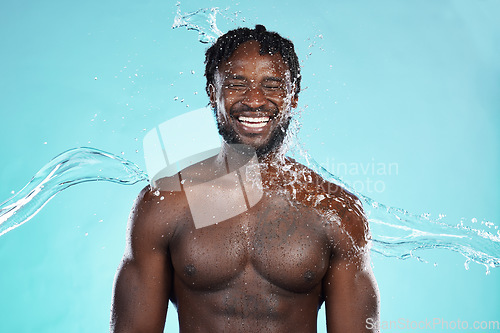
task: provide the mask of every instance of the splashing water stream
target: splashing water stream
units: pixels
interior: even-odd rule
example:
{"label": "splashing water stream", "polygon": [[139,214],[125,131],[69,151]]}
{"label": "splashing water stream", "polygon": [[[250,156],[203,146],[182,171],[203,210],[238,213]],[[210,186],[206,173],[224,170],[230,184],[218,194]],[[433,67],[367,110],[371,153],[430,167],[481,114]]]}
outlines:
{"label": "splashing water stream", "polygon": [[42,168],[24,188],[9,199],[0,205],[0,236],[27,222],[37,214],[49,200],[59,192],[69,187],[80,183],[92,181],[108,181],[121,184],[131,185],[147,179],[147,175],[133,163],[111,154],[92,148],[77,148],[64,152],[56,157]]}
{"label": "splashing water stream", "polygon": [[[454,224],[443,216],[433,219],[427,214],[414,214],[402,209],[386,206],[352,189],[340,179],[323,168],[303,151],[298,151],[299,160],[327,180],[337,184],[355,193],[364,204],[364,208],[369,220],[373,241],[372,251],[384,256],[402,259],[415,258],[422,260],[422,251],[430,249],[445,249],[459,253],[466,258],[466,268],[470,261],[484,265],[488,274],[489,268],[500,267],[500,231],[493,223],[486,221],[478,222],[473,218],[470,223],[464,220]],[[91,148],[78,148],[64,152],[45,165],[21,191],[0,205],[0,236],[16,228],[33,218],[54,195],[70,186],[84,182],[95,181],[107,181],[129,185],[148,180],[148,176],[132,162],[106,152]],[[191,13],[182,14],[179,2],[177,12],[172,28],[184,27],[198,32],[200,43],[212,43],[221,33],[216,24],[216,16],[220,11],[216,8],[204,8]]]}

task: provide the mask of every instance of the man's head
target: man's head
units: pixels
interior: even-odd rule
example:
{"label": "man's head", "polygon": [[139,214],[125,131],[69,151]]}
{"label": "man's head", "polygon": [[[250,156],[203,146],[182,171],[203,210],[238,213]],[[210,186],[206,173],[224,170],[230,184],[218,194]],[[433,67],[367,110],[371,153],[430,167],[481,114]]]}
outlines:
{"label": "man's head", "polygon": [[210,97],[211,104],[215,111],[220,133],[227,143],[241,143],[254,147],[259,155],[263,155],[280,146],[285,136],[291,118],[290,109],[296,106],[300,87],[300,67],[292,42],[273,32],[267,32],[264,26],[257,25],[255,29],[241,28],[231,31],[220,37],[214,45],[206,51],[206,64],[207,92]]}

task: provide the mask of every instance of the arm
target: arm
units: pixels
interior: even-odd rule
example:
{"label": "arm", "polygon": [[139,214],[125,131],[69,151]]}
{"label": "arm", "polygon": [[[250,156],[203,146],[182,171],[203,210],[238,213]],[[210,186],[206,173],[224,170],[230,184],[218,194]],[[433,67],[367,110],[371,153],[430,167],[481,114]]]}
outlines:
{"label": "arm", "polygon": [[127,247],[120,267],[117,273],[115,283],[111,319],[111,332],[163,332],[170,293],[172,274],[172,270],[168,250],[168,241],[171,235],[162,226],[161,208],[159,209],[159,198],[151,193],[148,186],[139,195],[129,221]]}
{"label": "arm", "polygon": [[378,332],[379,316],[379,297],[377,287],[370,264],[368,240],[369,239],[368,224],[359,204],[354,204],[352,209],[343,214],[340,234],[338,233],[334,244],[329,268],[323,282],[323,289],[325,300],[328,333],[347,332]]}

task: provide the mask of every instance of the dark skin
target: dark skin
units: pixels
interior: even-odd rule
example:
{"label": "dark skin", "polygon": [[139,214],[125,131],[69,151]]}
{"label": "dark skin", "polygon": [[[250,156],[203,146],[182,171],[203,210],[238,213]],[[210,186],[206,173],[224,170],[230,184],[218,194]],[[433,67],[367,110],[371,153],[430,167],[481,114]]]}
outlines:
{"label": "dark skin", "polygon": [[[316,332],[318,307],[325,304],[328,332],[372,332],[366,328],[366,318],[378,319],[378,295],[369,260],[367,222],[358,199],[343,189],[325,181],[315,173],[291,159],[283,157],[275,150],[258,155],[262,198],[243,213],[212,225],[196,228],[186,195],[186,182],[181,191],[168,190],[170,183],[179,181],[178,176],[161,180],[159,195],[146,187],[138,197],[130,217],[128,246],[115,283],[111,328],[113,332],[163,332],[168,302],[172,301],[177,307],[181,332]],[[272,140],[273,132],[285,121],[288,110],[296,105],[297,97],[288,98],[287,67],[279,55],[258,55],[258,43],[250,41],[241,45],[226,62],[219,67],[219,84],[211,88],[211,103],[217,107],[219,123],[236,132],[232,143],[243,143],[258,151]],[[202,183],[230,172],[228,164],[244,165],[249,158],[248,154],[225,144],[219,155],[181,171],[180,178],[189,182]],[[239,121],[242,117],[270,117],[265,125],[252,126]],[[229,184],[221,183],[217,191],[231,201]],[[268,85],[270,81],[278,84],[274,88]]]}

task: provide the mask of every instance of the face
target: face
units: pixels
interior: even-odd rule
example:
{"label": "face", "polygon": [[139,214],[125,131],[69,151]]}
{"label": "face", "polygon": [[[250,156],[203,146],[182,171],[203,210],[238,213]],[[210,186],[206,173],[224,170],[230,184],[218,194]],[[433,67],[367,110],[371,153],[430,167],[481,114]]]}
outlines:
{"label": "face", "polygon": [[290,121],[291,109],[296,107],[297,103],[290,77],[290,71],[279,53],[272,55],[259,55],[260,45],[255,41],[249,41],[240,45],[228,60],[221,63],[215,76],[215,85],[210,87],[210,98],[212,106],[216,109],[219,132],[227,143],[242,144],[250,146],[256,150],[258,155],[266,154],[281,145]]}

